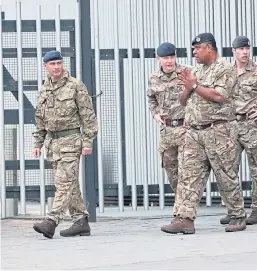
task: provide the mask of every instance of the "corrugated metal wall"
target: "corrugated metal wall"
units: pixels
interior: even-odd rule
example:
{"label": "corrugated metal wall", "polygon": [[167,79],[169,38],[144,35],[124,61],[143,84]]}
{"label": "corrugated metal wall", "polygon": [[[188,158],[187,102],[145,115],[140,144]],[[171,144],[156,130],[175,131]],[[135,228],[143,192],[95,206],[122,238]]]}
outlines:
{"label": "corrugated metal wall", "polygon": [[[168,41],[175,43],[178,48],[186,48],[188,53],[185,58],[178,58],[178,62],[182,64],[195,64],[191,54],[191,41],[200,32],[212,32],[215,36],[219,51],[222,55],[222,48],[231,46],[233,39],[238,35],[247,35],[252,42],[253,46],[257,47],[257,0],[251,0],[122,0],[91,0],[92,29],[92,47],[94,48],[95,41],[99,42],[99,49],[114,49],[115,45],[122,49],[139,48],[140,57],[131,59],[132,63],[132,72],[129,65],[130,57],[124,59],[124,100],[125,112],[126,164],[127,184],[131,184],[136,181],[136,184],[156,184],[162,181],[164,175],[160,167],[159,155],[157,149],[159,137],[159,131],[148,110],[146,95],[149,74],[158,67],[156,60],[152,58],[144,58],[144,48],[156,48],[161,42]],[[104,178],[105,182],[112,183],[117,183],[118,166],[116,152],[116,147],[111,144],[107,145],[103,144],[103,151],[107,153],[114,152],[113,163],[108,161],[108,168],[112,173],[112,178]],[[105,126],[102,134],[103,140],[107,138],[117,145],[117,139],[115,135],[110,139],[109,135],[112,130],[116,131],[116,124],[115,113],[112,119]],[[241,180],[246,181],[250,179],[246,157],[242,156]],[[115,65],[111,65],[109,69],[101,69],[106,81],[114,81]],[[110,106],[108,97],[110,93],[103,88],[103,93],[101,103],[103,109]],[[118,6],[118,35],[115,37],[115,2]],[[95,27],[95,17],[98,12],[99,33]],[[115,101],[115,85],[111,89]],[[214,176],[211,174],[212,182]],[[101,61],[103,66],[105,61]]]}

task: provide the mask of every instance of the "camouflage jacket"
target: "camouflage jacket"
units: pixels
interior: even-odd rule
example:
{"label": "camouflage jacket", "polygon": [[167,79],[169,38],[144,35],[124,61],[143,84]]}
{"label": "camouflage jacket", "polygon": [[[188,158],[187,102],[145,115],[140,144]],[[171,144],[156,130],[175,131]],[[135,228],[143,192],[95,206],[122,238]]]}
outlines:
{"label": "camouflage jacket", "polygon": [[[255,64],[251,59],[242,74],[238,75],[238,81],[237,86],[235,92],[235,101],[236,113],[238,114],[242,114],[249,113],[252,109],[257,108],[257,64]],[[236,63],[234,67],[236,71]]]}
{"label": "camouflage jacket", "polygon": [[224,120],[231,121],[236,119],[235,114],[235,109],[233,103],[233,94],[235,86],[237,79],[235,71],[234,72],[233,67],[228,61],[221,57],[218,57],[215,62],[208,66],[202,64],[197,66],[193,70],[197,78],[198,83],[205,87],[214,88],[221,95],[226,99],[225,102],[221,103],[210,101],[205,99],[199,95],[195,91],[191,96],[188,101],[186,108],[186,121],[185,121],[187,125],[202,125],[211,123],[217,120]]}
{"label": "camouflage jacket", "polygon": [[88,93],[86,86],[79,80],[69,75],[69,71],[64,71],[62,77],[57,83],[53,85],[49,76],[46,79],[38,95],[35,116],[35,120],[36,130],[33,134],[35,140],[33,145],[36,147],[41,148],[44,142],[47,131],[58,131],[82,127],[82,147],[91,147],[93,140],[96,136],[98,131],[98,126],[97,121],[93,107],[91,98]]}
{"label": "camouflage jacket", "polygon": [[169,74],[165,73],[160,69],[154,72],[150,75],[148,88],[147,92],[148,102],[149,108],[154,118],[154,114],[159,114],[163,117],[169,117],[175,119],[179,119],[184,118],[185,112],[185,107],[180,104],[179,99],[179,92],[182,91],[182,86],[177,85],[178,80],[177,73],[182,66],[177,64],[176,68],[173,72]]}

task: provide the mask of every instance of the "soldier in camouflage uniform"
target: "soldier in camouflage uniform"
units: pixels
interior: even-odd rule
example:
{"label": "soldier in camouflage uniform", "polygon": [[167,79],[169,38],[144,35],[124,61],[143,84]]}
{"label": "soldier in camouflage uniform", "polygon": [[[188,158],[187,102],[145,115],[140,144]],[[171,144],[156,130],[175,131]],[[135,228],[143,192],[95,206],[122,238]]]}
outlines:
{"label": "soldier in camouflage uniform", "polygon": [[216,42],[211,33],[201,33],[191,42],[194,47],[194,54],[197,62],[201,64],[195,69],[194,73],[186,70],[181,72],[179,78],[185,89],[180,96],[180,100],[183,106],[187,104],[185,119],[186,125],[190,126],[186,133],[185,142],[183,168],[183,178],[180,184],[182,188],[182,203],[179,208],[176,219],[170,224],[162,227],[162,231],[175,234],[175,233],[194,234],[195,232],[194,221],[197,214],[197,207],[203,194],[209,175],[211,169],[213,169],[221,196],[228,209],[231,210],[231,221],[224,230],[228,232],[240,231],[246,229],[244,203],[237,173],[237,165],[239,154],[237,146],[238,127],[232,101],[234,87],[236,83],[236,75],[231,64],[224,59],[218,56]]}
{"label": "soldier in camouflage uniform", "polygon": [[[237,73],[238,81],[235,93],[235,102],[239,131],[238,139],[240,152],[242,152],[244,148],[248,157],[248,161],[252,182],[252,214],[245,220],[247,225],[257,224],[257,66],[250,58],[250,42],[248,38],[244,36],[239,36],[234,40],[232,44],[235,61],[234,67]],[[220,220],[221,224],[226,224],[230,222],[231,218],[229,208],[228,210],[228,215]],[[239,166],[240,160],[238,163],[238,168]]]}
{"label": "soldier in camouflage uniform", "polygon": [[79,163],[81,154],[88,155],[92,153],[92,143],[97,134],[98,128],[97,121],[89,94],[85,85],[79,80],[69,75],[68,71],[63,69],[63,61],[60,52],[56,51],[49,51],[44,57],[44,64],[49,74],[42,87],[39,93],[35,115],[35,120],[36,130],[33,134],[35,140],[33,153],[35,157],[39,157],[41,148],[44,144],[47,158],[52,164],[56,189],[53,205],[45,220],[40,223],[35,223],[33,227],[35,231],[41,233],[48,238],[53,238],[55,229],[64,216],[68,209],[74,222],[70,228],[60,232],[60,236],[90,235],[90,227],[88,223],[88,212],[82,199],[78,180],[79,174]]}
{"label": "soldier in camouflage uniform", "polygon": [[160,64],[160,69],[152,73],[149,80],[149,87],[147,93],[149,108],[151,113],[154,118],[160,125],[160,135],[159,150],[161,157],[162,166],[165,170],[172,189],[175,194],[175,202],[173,210],[173,214],[175,217],[181,201],[181,192],[178,188],[178,182],[181,178],[183,157],[184,139],[186,129],[184,125],[184,119],[185,111],[184,106],[181,105],[178,98],[182,87],[177,85],[178,81],[178,73],[183,67],[176,63],[176,46],[167,42],[160,45],[157,49],[157,59]]}

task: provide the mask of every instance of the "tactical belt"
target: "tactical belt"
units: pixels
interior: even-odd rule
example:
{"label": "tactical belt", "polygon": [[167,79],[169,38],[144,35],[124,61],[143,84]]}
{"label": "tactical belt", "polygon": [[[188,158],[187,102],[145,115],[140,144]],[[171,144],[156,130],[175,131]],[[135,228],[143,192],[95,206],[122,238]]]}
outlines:
{"label": "tactical belt", "polygon": [[236,114],[236,118],[238,121],[242,121],[247,120],[249,116],[252,116],[250,115],[254,112],[250,112],[252,113],[247,114],[249,113],[241,114]]}
{"label": "tactical belt", "polygon": [[164,122],[166,126],[170,127],[174,127],[183,126],[184,124],[184,119],[164,119]]}
{"label": "tactical belt", "polygon": [[76,128],[72,129],[59,131],[48,131],[47,134],[50,138],[55,139],[56,139],[70,135],[77,134],[81,133],[80,132],[80,128]]}
{"label": "tactical belt", "polygon": [[218,124],[226,123],[229,121],[223,120],[218,120],[216,121],[215,121],[212,123],[207,124],[203,125],[192,125],[191,127],[197,130],[203,130],[207,128],[211,127]]}

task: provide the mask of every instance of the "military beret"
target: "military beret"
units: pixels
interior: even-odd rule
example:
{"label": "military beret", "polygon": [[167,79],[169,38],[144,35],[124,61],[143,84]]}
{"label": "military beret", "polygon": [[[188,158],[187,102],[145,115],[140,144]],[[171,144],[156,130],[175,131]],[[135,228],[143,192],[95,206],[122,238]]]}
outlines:
{"label": "military beret", "polygon": [[58,60],[62,60],[63,58],[60,52],[58,51],[52,50],[54,51],[50,51],[46,53],[43,59],[43,60],[45,63],[49,61]]}
{"label": "military beret", "polygon": [[250,40],[245,36],[239,36],[235,38],[232,44],[232,47],[235,48],[246,47],[250,47]]}
{"label": "military beret", "polygon": [[210,42],[216,43],[216,41],[213,35],[214,34],[208,33],[202,33],[200,34],[199,34],[193,39],[192,44],[193,46],[197,44],[205,43]]}
{"label": "military beret", "polygon": [[172,44],[168,42],[164,42],[166,43],[162,43],[157,49],[157,55],[160,57],[175,55],[176,53],[176,49],[175,45]]}

